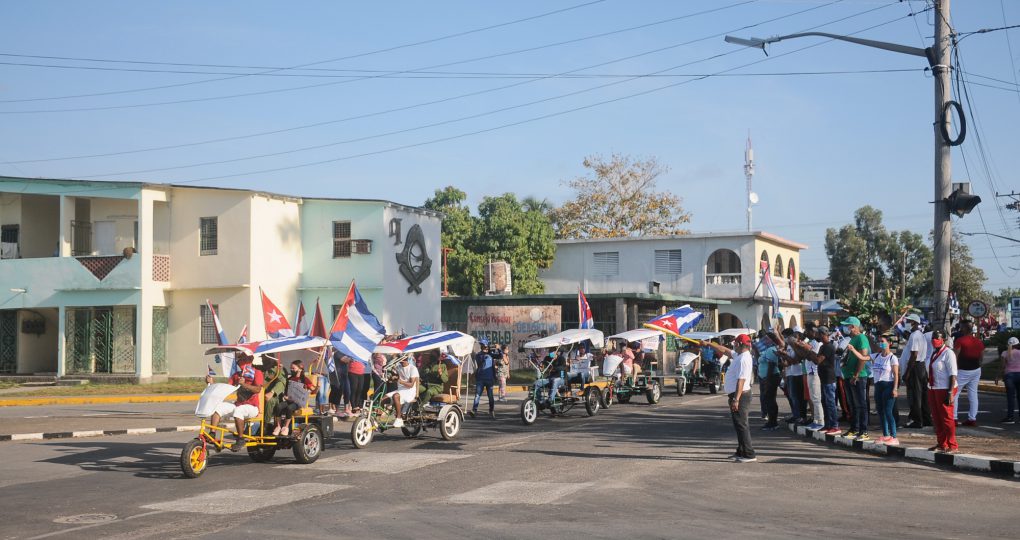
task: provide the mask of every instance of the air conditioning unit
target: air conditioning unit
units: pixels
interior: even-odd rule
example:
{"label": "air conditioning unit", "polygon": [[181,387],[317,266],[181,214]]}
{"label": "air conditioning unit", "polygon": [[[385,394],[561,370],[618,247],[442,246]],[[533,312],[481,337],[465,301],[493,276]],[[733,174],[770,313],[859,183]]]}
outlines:
{"label": "air conditioning unit", "polygon": [[486,295],[507,295],[512,294],[511,267],[509,263],[505,261],[494,261],[485,265],[485,281],[484,283]]}

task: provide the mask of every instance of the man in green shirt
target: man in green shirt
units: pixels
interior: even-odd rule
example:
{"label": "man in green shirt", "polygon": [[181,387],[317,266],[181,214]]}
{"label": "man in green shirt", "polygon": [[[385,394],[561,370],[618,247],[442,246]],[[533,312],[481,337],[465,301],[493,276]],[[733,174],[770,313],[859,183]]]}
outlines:
{"label": "man in green shirt", "polygon": [[852,437],[860,441],[869,440],[868,431],[868,425],[867,382],[870,375],[870,343],[868,337],[862,333],[862,326],[860,320],[856,317],[851,316],[840,323],[846,326],[851,337],[843,363],[842,372],[847,389],[848,399],[851,410],[850,419],[850,428],[843,436]]}

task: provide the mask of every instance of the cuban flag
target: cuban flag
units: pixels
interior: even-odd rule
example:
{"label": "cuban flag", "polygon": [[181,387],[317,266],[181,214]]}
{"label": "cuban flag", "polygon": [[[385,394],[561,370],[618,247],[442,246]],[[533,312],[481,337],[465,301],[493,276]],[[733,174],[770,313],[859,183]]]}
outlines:
{"label": "cuban flag", "polygon": [[769,263],[766,261],[760,261],[761,269],[761,281],[766,287],[772,299],[772,318],[779,316],[780,303],[779,299],[779,295],[772,279]]}
{"label": "cuban flag", "polygon": [[229,344],[227,336],[223,326],[210,300],[208,298],[206,302],[213,319],[214,326],[217,334],[217,345],[225,345]]}
{"label": "cuban flag", "polygon": [[680,335],[688,332],[703,319],[704,315],[700,312],[694,310],[688,305],[684,305],[652,319],[645,323],[644,326],[651,329],[658,330],[664,333],[679,337]]}
{"label": "cuban flag", "polygon": [[371,355],[377,344],[382,341],[386,333],[385,328],[368,307],[352,279],[352,283],[335,321],[330,329],[328,338],[336,350],[360,362],[371,370]]}
{"label": "cuban flag", "polygon": [[304,306],[303,301],[299,301],[299,305],[297,310],[294,329],[295,335],[308,335],[310,327],[310,321],[308,317]]}
{"label": "cuban flag", "polygon": [[579,329],[594,329],[594,322],[592,312],[589,303],[581,290],[579,288],[578,295]]}
{"label": "cuban flag", "polygon": [[329,337],[326,330],[323,317],[319,303],[317,298],[314,314],[307,334],[314,337],[321,337],[325,339]]}
{"label": "cuban flag", "polygon": [[248,329],[248,325],[244,325],[241,331],[237,341],[238,344],[243,344],[249,341]]}
{"label": "cuban flag", "polygon": [[286,318],[276,305],[272,303],[263,291],[260,289],[264,318],[265,330],[268,337],[274,339],[282,337],[293,337],[295,334]]}

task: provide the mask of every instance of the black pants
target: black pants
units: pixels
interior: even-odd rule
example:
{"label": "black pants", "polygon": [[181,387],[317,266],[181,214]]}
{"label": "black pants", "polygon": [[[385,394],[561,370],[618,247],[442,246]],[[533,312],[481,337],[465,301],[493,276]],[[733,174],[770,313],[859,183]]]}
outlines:
{"label": "black pants", "polygon": [[910,410],[908,418],[910,422],[919,425],[929,426],[932,425],[932,420],[931,411],[927,395],[927,375],[923,362],[914,362],[913,368],[909,368],[907,380],[907,393]]}
{"label": "black pants", "polygon": [[367,395],[368,385],[371,381],[371,374],[356,374],[352,373],[348,375],[351,386],[351,392],[350,403],[352,407],[359,408],[363,405]]}
{"label": "black pants", "polygon": [[781,378],[780,374],[776,373],[768,376],[764,381],[763,399],[767,420],[767,426],[778,426],[778,411],[777,396]]}
{"label": "black pants", "polygon": [[273,412],[274,416],[285,418],[290,418],[301,406],[296,403],[289,401],[282,401],[276,405]]}
{"label": "black pants", "polygon": [[[733,412],[731,407],[731,417],[737,436],[737,446],[736,455],[740,457],[750,458],[754,458],[756,454],[752,444],[748,421],[749,411],[751,404],[751,392],[744,392],[740,398],[737,412]],[[736,394],[731,393],[728,400],[730,405],[734,402]]]}

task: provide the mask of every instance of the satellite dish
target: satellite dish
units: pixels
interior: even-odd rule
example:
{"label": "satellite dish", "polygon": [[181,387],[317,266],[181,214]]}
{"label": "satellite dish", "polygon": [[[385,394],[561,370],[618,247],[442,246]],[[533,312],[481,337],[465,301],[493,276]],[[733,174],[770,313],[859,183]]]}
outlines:
{"label": "satellite dish", "polygon": [[748,197],[751,204],[758,204],[759,200],[759,198],[757,194],[753,192],[751,192]]}

